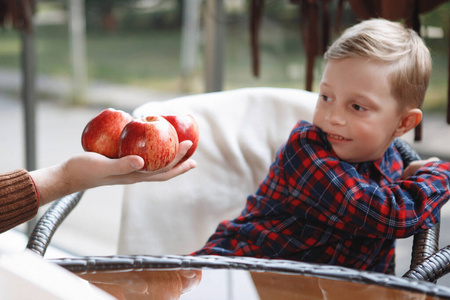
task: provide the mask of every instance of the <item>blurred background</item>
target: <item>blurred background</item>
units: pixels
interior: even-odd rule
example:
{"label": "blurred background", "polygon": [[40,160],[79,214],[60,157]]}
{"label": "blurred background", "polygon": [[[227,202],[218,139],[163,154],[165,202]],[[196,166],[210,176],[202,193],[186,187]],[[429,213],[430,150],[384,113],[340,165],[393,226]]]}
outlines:
{"label": "blurred background", "polygon": [[[73,154],[81,152],[81,133],[86,123],[103,108],[114,107],[130,111],[147,101],[159,101],[183,95],[247,87],[266,86],[305,89],[306,55],[301,35],[299,6],[288,0],[266,0],[259,33],[260,71],[258,78],[252,74],[249,0],[39,0],[34,5],[32,31],[19,30],[6,21],[0,29],[0,173],[19,168],[33,169],[59,163]],[[53,244],[74,255],[115,255],[121,212],[122,186],[98,188],[87,192],[82,201],[55,236]],[[428,119],[437,121],[424,126],[423,143],[416,145],[422,154],[439,156],[444,159],[450,159],[448,140],[450,132],[445,122],[447,105],[449,57],[449,31],[450,1],[420,16],[421,34],[431,51],[434,69],[423,109]],[[335,26],[338,1],[330,1],[331,29],[331,42],[343,30],[358,21],[348,4],[344,3],[339,29]],[[319,54],[315,59],[312,91],[316,92],[323,68],[322,60]],[[23,240],[13,242],[2,234],[0,244],[8,244],[15,250],[23,249],[25,245]],[[25,61],[30,66],[31,82],[26,80]],[[450,238],[444,235],[443,245],[450,244]],[[404,264],[400,263],[400,268],[406,269],[408,263],[406,258]],[[450,221],[450,210],[442,212]],[[28,230],[25,225],[18,228],[22,233]],[[30,83],[31,94],[23,90]],[[409,253],[409,245],[399,249]]]}
{"label": "blurred background", "polygon": [[[249,0],[230,0],[220,1],[223,11],[217,12],[207,1],[193,0],[91,0],[87,1],[73,0],[38,0],[36,4],[34,17],[35,35],[36,71],[38,75],[88,84],[102,82],[139,87],[160,91],[187,93],[200,93],[205,91],[205,41],[207,37],[208,19],[212,18],[224,29],[219,33],[223,52],[223,90],[252,86],[267,86],[305,88],[305,54],[299,27],[299,7],[288,0],[266,0],[262,20],[259,39],[261,54],[261,69],[259,78],[252,75],[251,68],[249,17]],[[429,13],[421,14],[422,36],[432,52],[434,67],[431,83],[424,109],[442,110],[446,105],[450,3],[446,2]],[[16,72],[21,68],[21,37],[18,31],[7,26],[0,31],[0,69],[1,73]],[[345,3],[340,29],[345,29],[357,21],[348,4]],[[315,77],[313,89],[316,90],[323,66],[318,55],[315,66]],[[332,1],[329,8],[334,23],[337,14],[336,1]],[[74,95],[56,100],[71,103],[71,96],[83,96],[83,91],[73,91]],[[39,99],[52,99],[52,94],[39,90]],[[341,31],[331,30],[332,39],[338,36]],[[2,85],[2,91],[15,88]],[[84,88],[81,83],[76,88]],[[73,75],[79,76],[73,81]]]}

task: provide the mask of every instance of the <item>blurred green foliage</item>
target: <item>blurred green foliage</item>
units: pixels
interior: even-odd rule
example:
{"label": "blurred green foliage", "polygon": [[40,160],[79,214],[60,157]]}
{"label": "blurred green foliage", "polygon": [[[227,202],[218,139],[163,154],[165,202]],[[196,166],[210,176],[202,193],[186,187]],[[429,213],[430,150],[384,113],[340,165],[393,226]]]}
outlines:
{"label": "blurred green foliage", "polygon": [[[158,90],[177,91],[189,85],[188,91],[194,93],[203,92],[203,48],[201,42],[198,46],[197,68],[187,84],[182,82],[180,61],[182,0],[166,0],[154,1],[152,6],[139,6],[138,0],[86,0],[88,76],[90,81],[98,80],[146,87]],[[224,45],[225,60],[224,89],[230,89],[251,86],[264,86],[304,88],[305,68],[305,56],[300,33],[298,6],[287,1],[267,0],[260,34],[261,64],[261,75],[256,79],[251,72],[251,58],[249,36],[248,0],[241,6],[227,7],[226,30]],[[437,9],[420,17],[423,25],[443,28],[445,39],[425,39],[433,58],[434,68],[424,109],[441,110],[446,106],[448,75],[448,49],[450,1]],[[71,77],[70,40],[67,23],[59,25],[42,25],[36,27],[37,73],[55,76]],[[20,36],[15,30],[3,29],[0,33],[0,69],[20,69]],[[50,10],[67,10],[63,1],[39,1],[39,9]],[[342,19],[342,29],[357,21],[347,6]],[[324,67],[319,56],[315,68],[315,92]],[[104,16],[113,15],[113,27],[106,26]],[[340,33],[333,30],[333,39]],[[333,16],[335,8],[331,7]]]}
{"label": "blurred green foliage", "polygon": [[137,31],[148,30],[148,28],[157,29],[172,29],[181,27],[181,17],[183,0],[159,0],[143,2],[136,0],[90,0],[85,2],[86,22],[89,30],[98,30],[111,31],[118,30]]}

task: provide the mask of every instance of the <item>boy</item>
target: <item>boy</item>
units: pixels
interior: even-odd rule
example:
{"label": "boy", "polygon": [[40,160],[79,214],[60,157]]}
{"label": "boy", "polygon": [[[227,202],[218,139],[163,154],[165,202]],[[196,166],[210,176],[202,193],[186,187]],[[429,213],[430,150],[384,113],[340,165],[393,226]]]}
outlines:
{"label": "boy", "polygon": [[423,41],[412,31],[395,22],[378,19],[365,21],[350,28],[329,48],[325,55],[326,64],[320,86],[320,95],[311,124],[301,121],[294,127],[288,140],[279,150],[267,176],[260,185],[256,193],[248,197],[246,206],[240,216],[231,221],[223,221],[204,247],[194,254],[209,254],[287,259],[344,266],[364,270],[386,272],[394,253],[395,239],[408,237],[437,223],[439,210],[449,197],[450,164],[436,159],[417,162],[405,169],[393,141],[418,125],[422,118],[421,107],[428,84],[431,71],[431,57]]}
{"label": "boy", "polygon": [[[240,216],[231,221],[223,221],[204,247],[193,254],[198,255],[208,254],[278,258],[337,265],[385,273],[394,253],[395,239],[406,237],[434,225],[441,207],[447,201],[450,172],[450,164],[435,159],[414,162],[405,170],[400,156],[393,144],[393,140],[412,129],[421,121],[422,114],[420,110],[431,73],[431,60],[429,52],[419,37],[399,24],[383,20],[369,20],[348,29],[330,48],[325,55],[326,65],[320,86],[320,97],[315,110],[312,124],[301,121],[294,127],[288,140],[279,150],[266,178],[262,182],[255,194],[248,197],[246,206]],[[145,272],[130,273],[93,274],[84,277],[92,282],[109,284],[100,285],[115,295],[111,283],[119,285],[127,293],[146,294],[156,279],[147,277]],[[173,289],[164,291],[166,297],[171,291],[176,297],[198,284],[201,278],[201,270],[192,270],[187,274],[179,273],[165,280],[173,282]],[[131,280],[124,280],[124,276],[130,276]]]}

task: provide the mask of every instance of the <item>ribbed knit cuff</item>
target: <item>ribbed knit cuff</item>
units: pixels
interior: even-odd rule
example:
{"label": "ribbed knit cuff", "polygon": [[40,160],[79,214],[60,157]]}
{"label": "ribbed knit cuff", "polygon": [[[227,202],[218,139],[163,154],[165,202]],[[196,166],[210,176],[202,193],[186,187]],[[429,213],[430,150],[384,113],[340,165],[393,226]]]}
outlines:
{"label": "ribbed knit cuff", "polygon": [[36,215],[39,207],[39,198],[37,190],[30,175],[26,170],[20,169],[0,175],[0,232],[3,232],[29,220]]}

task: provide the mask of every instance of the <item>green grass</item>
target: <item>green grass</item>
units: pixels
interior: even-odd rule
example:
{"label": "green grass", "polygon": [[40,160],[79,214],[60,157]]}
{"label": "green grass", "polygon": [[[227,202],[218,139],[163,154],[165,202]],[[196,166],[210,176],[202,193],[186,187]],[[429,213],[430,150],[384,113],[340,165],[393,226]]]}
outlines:
{"label": "green grass", "polygon": [[[164,32],[116,33],[111,34],[89,33],[87,37],[87,54],[89,78],[123,84],[139,85],[158,88],[153,84],[173,80],[179,76],[180,70],[179,56],[180,40],[179,32],[173,31]],[[56,76],[71,76],[70,43],[67,29],[63,26],[46,26],[37,28],[35,37],[36,43],[36,64],[38,73]],[[18,31],[12,30],[3,30],[0,35],[0,68],[16,69],[20,67],[21,38]]]}
{"label": "green grass", "polygon": [[448,54],[440,52],[432,52],[433,66],[433,70],[430,81],[428,90],[425,99],[424,106],[424,110],[431,111],[445,111],[447,106],[447,92],[449,80],[448,79],[449,74],[448,65]]}
{"label": "green grass", "polygon": [[88,55],[89,73],[92,77],[104,80],[126,84],[139,85],[157,88],[164,81],[172,81],[179,76],[180,72],[179,51],[180,45],[179,41],[180,37],[178,32],[169,31],[169,32],[136,33],[120,34],[100,34],[90,35],[88,45]]}
{"label": "green grass", "polygon": [[20,65],[20,50],[21,48],[20,37],[17,33],[10,30],[2,29],[0,32],[0,66],[3,68],[18,68]]}

